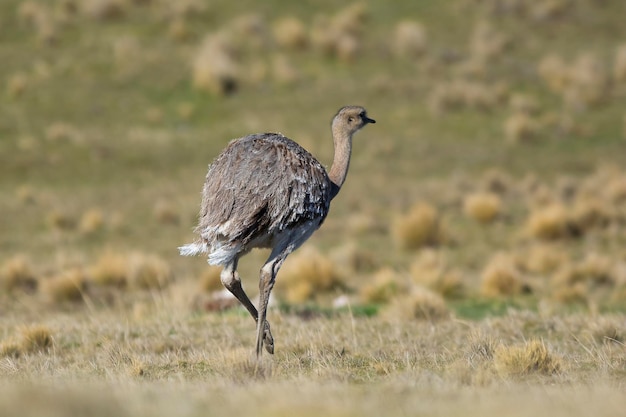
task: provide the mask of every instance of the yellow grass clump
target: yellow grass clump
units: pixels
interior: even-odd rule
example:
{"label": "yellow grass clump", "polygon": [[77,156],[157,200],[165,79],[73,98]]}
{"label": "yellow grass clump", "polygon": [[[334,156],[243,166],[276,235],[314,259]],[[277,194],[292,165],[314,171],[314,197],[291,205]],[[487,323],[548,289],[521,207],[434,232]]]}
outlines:
{"label": "yellow grass clump", "polygon": [[475,26],[470,37],[470,51],[473,56],[477,58],[486,60],[500,56],[509,45],[510,41],[505,34],[495,29],[492,24],[487,21],[478,21]]}
{"label": "yellow grass clump", "polygon": [[83,213],[80,219],[78,228],[81,233],[87,235],[91,235],[96,233],[100,231],[104,228],[104,215],[101,210],[96,208],[92,208]]}
{"label": "yellow grass clump", "polygon": [[587,283],[590,287],[605,285],[611,286],[615,284],[614,264],[613,260],[609,257],[592,252],[587,254],[583,259],[573,265],[569,265],[559,271],[555,274],[554,281],[557,286],[564,285],[573,285],[579,282]]}
{"label": "yellow grass clump", "polygon": [[535,119],[525,112],[515,112],[506,119],[503,126],[506,140],[510,143],[514,144],[528,142],[537,139],[540,133],[541,124]]}
{"label": "yellow grass clump", "polygon": [[102,286],[125,287],[128,281],[128,271],[129,269],[127,256],[109,251],[105,251],[91,267],[89,270],[90,281],[97,285]]}
{"label": "yellow grass clump", "polygon": [[570,213],[570,221],[572,226],[580,233],[595,228],[602,228],[608,226],[615,216],[611,206],[606,202],[595,196],[579,197],[575,202]]}
{"label": "yellow grass clump", "polygon": [[604,64],[596,56],[591,53],[581,53],[570,69],[571,84],[567,88],[563,97],[566,105],[569,109],[577,111],[585,110],[590,106],[596,105],[602,103],[608,98],[608,94],[610,82],[608,74]]}
{"label": "yellow grass clump", "polygon": [[2,291],[10,293],[16,290],[21,290],[32,291],[36,289],[38,284],[38,281],[30,262],[25,255],[16,255],[4,262],[0,271],[0,288]]}
{"label": "yellow grass clump", "polygon": [[200,287],[203,292],[212,292],[219,291],[224,289],[220,276],[222,268],[215,266],[209,266],[202,270],[200,277]]}
{"label": "yellow grass clump", "polygon": [[497,347],[494,353],[494,366],[498,373],[505,376],[522,377],[536,374],[545,375],[553,375],[558,374],[563,371],[563,361],[561,357],[550,351],[542,340],[532,339],[520,346],[509,346],[501,345]]}
{"label": "yellow grass clump", "polygon": [[362,301],[366,303],[386,304],[400,293],[406,290],[406,284],[401,277],[399,277],[397,272],[387,267],[385,267],[375,273],[371,281],[362,286],[359,294]]}
{"label": "yellow grass clump", "polygon": [[223,34],[218,34],[206,36],[193,60],[192,67],[192,72],[193,84],[196,89],[210,93],[219,96],[225,96],[233,93],[239,88],[241,81],[241,72],[239,64],[236,58],[234,45],[227,35]]}
{"label": "yellow grass clump", "polygon": [[414,286],[408,293],[399,296],[392,300],[383,312],[384,316],[391,320],[423,320],[434,321],[446,319],[450,317],[450,312],[442,296],[426,288],[419,286]]}
{"label": "yellow grass clump", "polygon": [[553,240],[567,237],[571,235],[569,214],[564,205],[560,203],[553,203],[547,206],[534,209],[530,214],[526,223],[526,230],[529,236],[543,240]]}
{"label": "yellow grass clump", "polygon": [[42,289],[45,295],[52,301],[57,303],[72,302],[77,302],[82,301],[86,283],[86,277],[83,271],[78,268],[73,268],[61,272],[54,276],[50,277],[42,282]]}
{"label": "yellow grass clump", "polygon": [[147,290],[148,289],[161,289],[166,287],[173,279],[173,275],[167,262],[155,255],[148,255],[136,253],[131,256],[129,260],[128,279],[130,285],[134,288]]}
{"label": "yellow grass clump", "polygon": [[438,293],[447,298],[459,297],[463,292],[464,288],[461,273],[447,266],[443,254],[435,250],[430,249],[426,249],[421,251],[414,261],[410,264],[410,277],[415,284],[428,288]]}
{"label": "yellow grass clump", "polygon": [[393,238],[398,246],[405,249],[416,249],[425,246],[434,246],[445,243],[447,239],[441,219],[440,215],[435,207],[426,203],[421,202],[414,205],[407,214],[400,216],[393,222],[391,231]]}
{"label": "yellow grass clump", "polygon": [[330,18],[319,15],[314,18],[310,35],[311,43],[313,47],[326,55],[336,58],[346,63],[353,63],[361,52],[361,36],[368,13],[365,5],[361,3],[354,3],[339,11],[335,15]]}
{"label": "yellow grass clump", "polygon": [[343,282],[343,278],[334,262],[329,258],[312,248],[305,248],[290,257],[281,270],[280,277],[276,286],[277,294],[282,297],[288,302],[293,303],[297,303],[314,299],[319,295],[335,291],[335,290],[344,286]]}
{"label": "yellow grass clump", "polygon": [[333,261],[343,270],[352,273],[372,272],[378,265],[378,262],[373,252],[360,248],[355,242],[347,242],[346,244],[333,251],[332,256]]}
{"label": "yellow grass clump", "polygon": [[53,336],[49,328],[43,325],[31,325],[33,326],[23,327],[20,332],[20,350],[27,353],[49,352],[48,351],[53,348],[54,342]]}
{"label": "yellow grass clump", "polygon": [[297,50],[306,49],[309,45],[309,35],[303,22],[299,19],[292,16],[279,19],[275,22],[272,28],[273,37],[277,45],[282,48]]}
{"label": "yellow grass clump", "polygon": [[550,244],[540,243],[533,245],[526,251],[522,260],[525,270],[537,274],[552,274],[568,263],[568,257],[566,252],[563,248]]}
{"label": "yellow grass clump", "polygon": [[480,192],[482,193],[474,193],[465,197],[463,201],[463,211],[465,215],[481,223],[485,224],[493,222],[497,217],[501,215],[502,209],[502,200],[497,194]]}
{"label": "yellow grass clump", "polygon": [[427,41],[426,31],[422,24],[418,22],[410,20],[406,20],[398,23],[395,28],[392,39],[391,49],[396,56],[402,58],[413,58],[418,57],[425,53],[427,48]]}
{"label": "yellow grass clump", "polygon": [[0,343],[0,358],[17,358],[22,355],[22,351],[20,345],[16,341],[12,340],[5,340]]}
{"label": "yellow grass clump", "polygon": [[568,64],[558,55],[552,53],[543,57],[540,61],[537,67],[537,72],[552,92],[559,93],[563,92],[570,82],[570,76]]}
{"label": "yellow grass clump", "polygon": [[524,288],[522,275],[514,259],[506,254],[499,253],[492,257],[482,272],[481,285],[481,293],[483,296],[490,297],[514,296],[520,294]]}

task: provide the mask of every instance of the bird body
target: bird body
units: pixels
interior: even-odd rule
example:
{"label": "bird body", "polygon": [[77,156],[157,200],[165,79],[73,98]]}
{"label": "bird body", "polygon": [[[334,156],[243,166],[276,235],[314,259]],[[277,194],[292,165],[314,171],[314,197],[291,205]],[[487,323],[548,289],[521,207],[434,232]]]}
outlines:
{"label": "bird body", "polygon": [[[358,106],[348,106],[339,110],[331,124],[335,149],[333,164],[329,172],[309,152],[292,140],[278,133],[253,134],[231,141],[209,167],[204,186],[198,225],[195,230],[200,237],[197,241],[179,248],[181,255],[208,254],[208,263],[223,266],[221,282],[246,307],[257,323],[257,358],[264,344],[267,351],[273,353],[274,345],[266,315],[267,304],[277,273],[286,257],[308,239],[322,224],[328,213],[331,200],[335,197],[346,178],[351,152],[353,134],[367,124],[376,122],[368,118],[364,109]],[[258,312],[243,290],[237,270],[238,259],[254,248],[271,248],[271,254],[261,270],[259,286],[260,296]]]}
{"label": "bird body", "polygon": [[[325,169],[311,154],[291,139],[275,132],[251,135],[233,140],[210,166],[203,189],[203,201],[196,231],[200,236],[200,240],[183,248],[184,254],[209,253],[209,264],[225,265],[254,248],[271,248],[282,242],[291,242],[296,247],[304,241],[298,242],[298,235],[308,236],[321,225],[329,211],[331,184]],[[298,228],[310,229],[310,233],[293,233]]]}

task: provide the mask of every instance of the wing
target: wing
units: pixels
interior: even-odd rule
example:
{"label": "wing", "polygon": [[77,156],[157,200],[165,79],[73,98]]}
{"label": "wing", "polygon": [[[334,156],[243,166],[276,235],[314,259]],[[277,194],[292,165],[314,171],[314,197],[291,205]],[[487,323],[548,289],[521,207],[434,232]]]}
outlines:
{"label": "wing", "polygon": [[210,166],[204,187],[198,231],[206,242],[211,243],[218,239],[221,243],[231,242],[245,245],[264,236],[270,237],[282,231],[311,220],[324,221],[329,209],[331,183],[324,168],[314,157],[298,144],[280,134],[257,134],[232,141]]}

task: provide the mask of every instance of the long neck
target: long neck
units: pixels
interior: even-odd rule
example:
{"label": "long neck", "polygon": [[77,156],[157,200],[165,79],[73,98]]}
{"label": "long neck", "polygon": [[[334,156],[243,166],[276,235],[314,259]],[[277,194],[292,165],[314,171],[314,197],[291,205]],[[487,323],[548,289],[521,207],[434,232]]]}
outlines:
{"label": "long neck", "polygon": [[340,129],[333,124],[332,129],[334,145],[334,155],[333,162],[328,175],[333,185],[331,192],[331,199],[334,198],[345,181],[350,162],[352,143],[352,136],[343,129]]}

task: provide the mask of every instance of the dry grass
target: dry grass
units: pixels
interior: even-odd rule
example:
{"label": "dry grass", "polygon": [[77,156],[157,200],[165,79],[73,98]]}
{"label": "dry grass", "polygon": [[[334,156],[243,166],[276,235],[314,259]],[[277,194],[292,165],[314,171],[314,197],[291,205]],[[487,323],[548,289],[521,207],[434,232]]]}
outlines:
{"label": "dry grass", "polygon": [[28,353],[47,352],[53,348],[54,342],[50,329],[44,325],[34,325],[21,328],[20,333],[20,340],[19,347],[22,352]]}
{"label": "dry grass", "polygon": [[391,301],[389,305],[383,312],[383,316],[390,320],[419,320],[436,321],[446,319],[450,317],[450,312],[442,296],[426,288],[418,286],[414,286],[405,294],[400,295]]}
{"label": "dry grass", "polygon": [[210,266],[203,270],[199,280],[201,290],[205,292],[212,292],[221,290],[224,288],[220,277],[222,267]]}
{"label": "dry grass", "polygon": [[194,87],[200,90],[216,95],[221,96],[230,94],[234,92],[239,88],[241,81],[241,71],[239,66],[231,39],[225,34],[216,34],[205,37],[193,61],[193,69],[192,78]]}
{"label": "dry grass", "polygon": [[401,277],[397,272],[389,268],[383,268],[375,273],[371,280],[367,283],[361,286],[359,293],[361,300],[366,303],[384,304],[388,303],[402,292],[406,291],[407,285],[406,280]]}
{"label": "dry grass", "polygon": [[[490,0],[385,4],[380,1],[338,5],[327,2],[262,3],[191,0],[59,0],[54,2],[7,0],[0,5],[3,63],[0,67],[1,184],[0,203],[0,266],[21,254],[31,260],[2,277],[10,290],[0,292],[0,407],[6,415],[181,416],[217,415],[318,415],[331,416],[466,415],[575,416],[623,414],[626,277],[624,135],[622,39],[614,36],[623,25],[624,2]],[[302,143],[327,167],[333,159],[327,119],[350,96],[380,122],[355,138],[349,177],[321,230],[288,260],[276,283],[303,305],[273,304],[270,316],[277,354],[253,363],[254,322],[236,301],[212,290],[221,287],[217,271],[206,270],[206,259],[182,259],[174,248],[191,237],[205,167],[230,138],[261,131],[280,131]],[[268,253],[252,251],[239,264],[245,287],[255,301],[258,269]],[[41,342],[25,343],[21,328],[40,325],[47,329]],[[498,204],[468,202],[473,194],[497,196]],[[29,271],[40,285],[35,291],[21,291],[30,285]],[[409,210],[414,201],[428,202],[428,208]],[[509,254],[507,262],[493,260],[499,251]],[[294,264],[293,287],[289,281],[289,264]],[[317,257],[304,249],[319,248]]]}
{"label": "dry grass", "polygon": [[318,298],[322,295],[335,292],[338,289],[344,286],[344,279],[338,268],[332,260],[314,249],[308,247],[300,250],[296,254],[292,255],[280,271],[280,280],[278,280],[276,287],[276,294],[290,303],[298,303]]}
{"label": "dry grass", "polygon": [[391,232],[394,240],[398,246],[404,249],[416,249],[425,246],[434,246],[442,244],[448,241],[440,215],[435,207],[429,204],[420,202],[414,205],[407,214],[399,217],[393,223]]}
{"label": "dry grass", "polygon": [[83,300],[83,296],[87,279],[83,271],[77,268],[66,270],[46,279],[42,283],[42,292],[54,303],[79,302]]}
{"label": "dry grass", "polygon": [[513,114],[504,121],[504,132],[506,140],[510,143],[515,144],[537,140],[540,135],[540,123],[536,120],[526,113],[519,112]]}
{"label": "dry grass", "polygon": [[308,48],[310,41],[306,26],[304,24],[301,20],[293,16],[289,16],[280,19],[273,24],[272,31],[275,40],[279,47],[295,50],[302,50]]}
{"label": "dry grass", "polygon": [[524,288],[522,275],[514,259],[510,256],[506,254],[496,254],[488,263],[482,273],[481,288],[482,295],[489,297],[503,297],[519,295]]}
{"label": "dry grass", "polygon": [[104,286],[123,287],[127,285],[129,273],[129,262],[126,256],[119,253],[115,253],[111,251],[104,251],[99,257],[93,265],[89,269],[89,274],[91,281],[97,285]]}
{"label": "dry grass", "polygon": [[533,339],[520,346],[506,346],[502,345],[497,347],[494,353],[494,364],[497,371],[501,374],[517,377],[522,377],[535,374],[550,375],[558,374],[564,370],[562,358],[558,355],[550,351],[542,340]]}
{"label": "dry grass", "polygon": [[399,58],[408,59],[419,57],[425,53],[428,45],[428,41],[425,28],[419,22],[406,20],[398,23],[395,28],[392,38],[391,49]]}
{"label": "dry grass", "polygon": [[86,235],[91,235],[101,231],[105,225],[104,216],[103,212],[99,209],[93,208],[83,213],[79,222],[78,226],[78,230],[82,233]]}
{"label": "dry grass", "polygon": [[38,280],[31,263],[25,255],[16,255],[4,262],[0,271],[0,287],[3,292],[11,293],[16,290],[20,290],[31,291],[36,289],[38,285]]}
{"label": "dry grass", "polygon": [[140,253],[135,253],[129,258],[128,267],[128,282],[131,287],[141,289],[161,289],[166,287],[174,278],[170,267],[166,261],[155,255],[148,255]]}
{"label": "dry grass", "polygon": [[427,249],[420,252],[414,261],[410,264],[410,274],[412,281],[416,284],[430,289],[438,293],[447,298],[457,298],[463,295],[464,291],[464,287],[460,271],[454,269],[449,266],[443,254],[434,250]]}
{"label": "dry grass", "polygon": [[537,208],[530,213],[526,225],[526,231],[529,236],[543,240],[554,240],[568,237],[572,233],[569,214],[563,204],[555,203],[545,207]]}
{"label": "dry grass", "polygon": [[493,222],[502,212],[502,201],[500,197],[493,193],[475,193],[465,197],[463,204],[463,212],[469,217],[481,223],[486,224]]}

